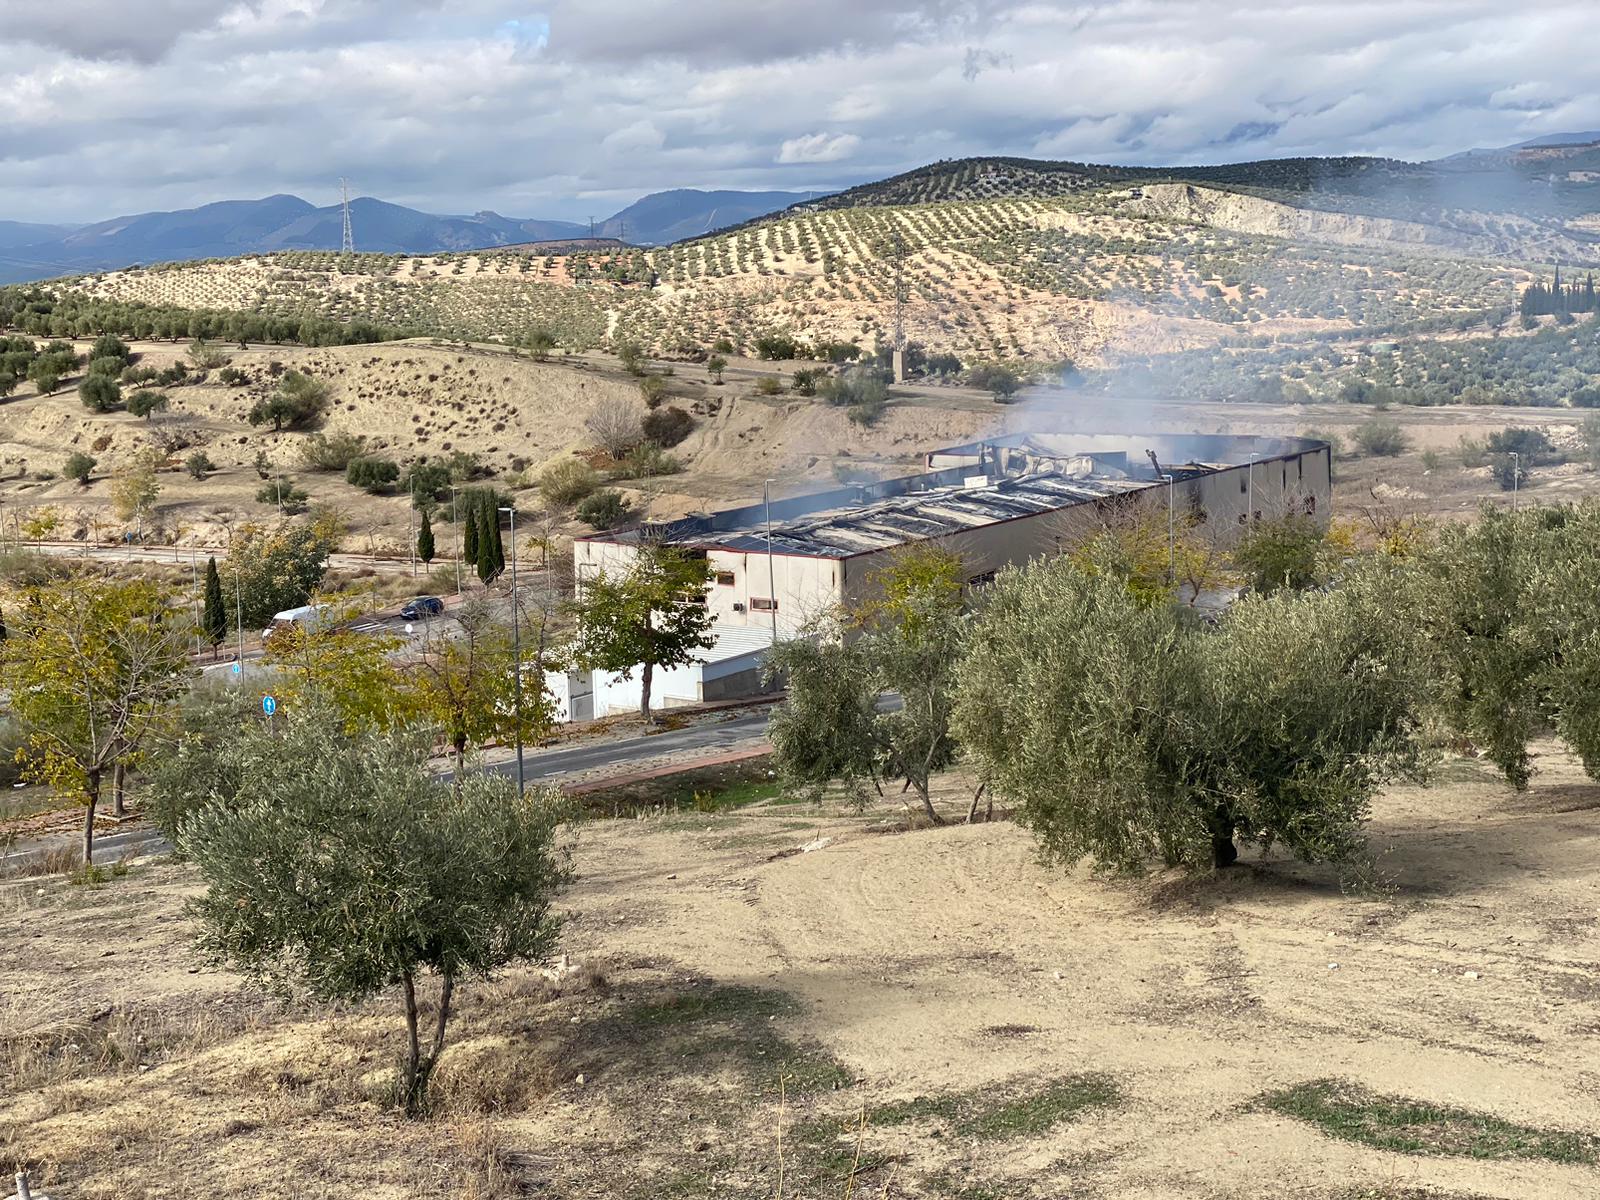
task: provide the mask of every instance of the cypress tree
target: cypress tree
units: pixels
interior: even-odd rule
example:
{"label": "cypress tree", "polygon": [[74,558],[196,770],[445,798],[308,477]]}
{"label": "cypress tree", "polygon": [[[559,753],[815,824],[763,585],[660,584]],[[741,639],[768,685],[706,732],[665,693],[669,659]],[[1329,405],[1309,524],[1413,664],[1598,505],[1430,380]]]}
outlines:
{"label": "cypress tree", "polygon": [[478,508],[478,491],[474,489],[463,493],[458,497],[455,517],[462,530],[462,555],[466,564],[476,567],[479,560],[479,547],[477,514]]}
{"label": "cypress tree", "polygon": [[498,571],[495,555],[495,541],[498,533],[497,524],[492,515],[493,509],[492,500],[487,496],[483,496],[476,507],[476,522],[478,529],[478,539],[479,552],[477,567],[480,580],[487,583],[497,575]]}
{"label": "cypress tree", "polygon": [[421,522],[417,542],[417,557],[425,564],[431,564],[435,554],[435,542],[429,513],[425,508],[421,513]]}
{"label": "cypress tree", "polygon": [[494,504],[494,497],[492,491],[489,497],[488,512],[491,534],[491,545],[496,576],[503,573],[506,566],[505,550],[498,507]]}
{"label": "cypress tree", "polygon": [[227,632],[227,615],[215,556],[208,558],[203,594],[202,631],[214,650],[225,640]]}

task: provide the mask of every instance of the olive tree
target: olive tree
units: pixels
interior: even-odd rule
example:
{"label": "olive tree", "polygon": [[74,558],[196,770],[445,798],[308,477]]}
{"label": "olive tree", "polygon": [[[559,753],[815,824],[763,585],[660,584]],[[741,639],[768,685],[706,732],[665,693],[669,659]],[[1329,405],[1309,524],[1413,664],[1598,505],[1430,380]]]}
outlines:
{"label": "olive tree", "polygon": [[959,670],[953,729],[995,791],[1019,804],[1019,817],[1036,832],[1047,858],[1067,864],[1089,856],[1105,869],[1136,872],[1152,859],[1193,869],[1228,866],[1237,857],[1236,839],[1283,845],[1306,861],[1349,861],[1359,856],[1370,800],[1383,781],[1422,768],[1423,656],[1415,651],[1407,623],[1379,619],[1398,584],[1390,575],[1352,579],[1335,592],[1251,597],[1234,605],[1214,626],[1191,620],[1172,606],[1143,604],[1114,572],[1088,572],[1067,558],[1003,574],[987,595]]}
{"label": "olive tree", "polygon": [[1444,717],[1459,734],[1483,747],[1484,753],[1520,791],[1534,774],[1527,746],[1536,735],[1554,729],[1580,756],[1590,774],[1600,778],[1600,616],[1594,599],[1600,592],[1600,506],[1590,501],[1578,506],[1550,506],[1510,513],[1485,504],[1476,523],[1444,528],[1417,559],[1427,585],[1422,619],[1437,664]]}
{"label": "olive tree", "polygon": [[1419,557],[1420,570],[1428,582],[1421,618],[1437,663],[1440,701],[1445,719],[1458,733],[1482,746],[1488,758],[1519,791],[1527,786],[1532,774],[1527,745],[1546,722],[1542,695],[1545,670],[1555,650],[1548,631],[1536,617],[1533,589],[1549,547],[1545,529],[1551,511],[1532,510],[1516,515],[1485,505],[1475,522],[1441,529],[1438,540]]}
{"label": "olive tree", "polygon": [[902,779],[914,790],[930,823],[944,823],[931,801],[930,778],[953,761],[958,748],[950,727],[955,667],[964,623],[961,562],[954,556],[938,550],[912,550],[871,579],[875,598],[851,612],[843,613],[814,630],[816,637],[783,641],[769,653],[767,671],[786,677],[789,700],[774,712],[768,726],[779,770],[791,784],[816,789],[832,780]]}
{"label": "olive tree", "polygon": [[[456,787],[435,778],[426,765],[427,739],[401,733],[348,735],[314,709],[279,721],[276,731],[250,721],[218,749],[233,769],[208,773],[216,792],[178,822],[177,845],[195,862],[208,890],[189,907],[199,923],[198,943],[205,956],[282,992],[324,1002],[355,1002],[398,986],[407,1025],[398,1099],[409,1116],[425,1112],[428,1081],[444,1049],[455,989],[464,978],[487,979],[509,963],[545,961],[555,947],[560,926],[550,903],[571,876],[567,851],[556,842],[562,811],[558,792],[533,790],[519,796],[514,784],[498,775],[474,774]],[[429,972],[440,980],[429,1032],[425,1033],[419,984]]]}

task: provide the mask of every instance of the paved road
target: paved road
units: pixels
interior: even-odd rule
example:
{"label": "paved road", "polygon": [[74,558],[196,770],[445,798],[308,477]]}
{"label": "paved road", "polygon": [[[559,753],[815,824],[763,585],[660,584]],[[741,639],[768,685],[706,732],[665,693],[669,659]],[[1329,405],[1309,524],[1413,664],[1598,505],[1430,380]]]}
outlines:
{"label": "paved road", "polygon": [[[49,556],[111,562],[140,562],[203,569],[206,558],[215,556],[221,565],[226,562],[226,547],[175,547],[135,544],[88,544],[77,542],[26,542],[27,548]],[[414,575],[420,587],[425,587],[428,574],[434,568],[454,563],[442,554],[430,565],[412,564],[407,557],[393,558],[371,556],[340,551],[329,555],[329,567],[348,570],[368,569],[387,574]],[[467,579],[471,572],[468,568],[462,579]]]}
{"label": "paved road", "polygon": [[[528,783],[556,781],[567,775],[613,765],[619,767],[669,754],[695,754],[709,756],[760,737],[766,728],[769,709],[765,707],[718,722],[703,722],[654,734],[611,740],[597,739],[589,743],[529,753],[525,757],[525,778]],[[95,844],[95,862],[110,864],[128,854],[160,853],[170,848],[161,834],[147,826],[134,829],[98,835]],[[81,835],[77,830],[22,843],[0,859],[0,867],[51,845],[77,842]],[[491,764],[487,769],[514,778],[515,759]],[[439,773],[439,779],[450,779],[451,770]]]}
{"label": "paved road", "polygon": [[[525,756],[525,776],[528,781],[550,781],[571,774],[611,765],[624,765],[665,755],[696,752],[709,756],[742,742],[758,738],[765,732],[769,709],[763,708],[719,722],[702,722],[679,729],[618,740],[597,740],[591,743],[530,753]],[[514,777],[517,765],[514,759],[491,764],[488,770]]]}

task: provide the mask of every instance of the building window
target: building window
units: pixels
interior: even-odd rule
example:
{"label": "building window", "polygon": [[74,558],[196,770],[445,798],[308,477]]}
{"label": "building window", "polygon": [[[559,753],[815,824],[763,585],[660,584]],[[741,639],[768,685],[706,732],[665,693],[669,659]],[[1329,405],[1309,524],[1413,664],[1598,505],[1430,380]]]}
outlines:
{"label": "building window", "polygon": [[1246,474],[1240,476],[1240,494],[1246,494],[1249,482],[1249,475],[1247,470]]}
{"label": "building window", "polygon": [[1315,495],[1308,495],[1304,501],[1304,515],[1311,516],[1316,514],[1316,499]]}
{"label": "building window", "polygon": [[733,586],[735,582],[735,576],[733,572],[729,571],[719,571],[715,573],[715,581],[718,586]]}
{"label": "building window", "polygon": [[770,598],[756,597],[751,597],[751,607],[753,611],[762,612],[776,612],[779,608],[776,600]]}
{"label": "building window", "polygon": [[987,586],[993,583],[996,577],[996,571],[990,570],[975,575],[968,579],[967,584],[969,588],[979,588]]}

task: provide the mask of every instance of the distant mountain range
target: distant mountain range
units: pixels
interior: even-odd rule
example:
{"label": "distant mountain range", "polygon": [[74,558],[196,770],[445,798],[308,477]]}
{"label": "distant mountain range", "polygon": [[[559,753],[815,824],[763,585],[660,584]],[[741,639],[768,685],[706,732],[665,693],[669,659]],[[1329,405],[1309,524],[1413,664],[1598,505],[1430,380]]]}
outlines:
{"label": "distant mountain range", "polygon": [[[1134,167],[993,157],[946,160],[834,193],[674,190],[652,193],[596,224],[506,217],[488,210],[468,216],[431,214],[366,197],[350,201],[354,240],[358,252],[425,254],[596,236],[646,246],[667,244],[739,226],[787,210],[837,209],[1060,194],[1104,186],[1179,181],[1254,192],[1295,201],[1315,193],[1320,205],[1384,215],[1450,208],[1521,213],[1540,220],[1593,214],[1600,189],[1600,131],[1549,134],[1507,147],[1470,150],[1425,164],[1367,157],[1274,159],[1198,166]],[[260,199],[216,202],[195,209],[138,214],[78,227],[0,221],[0,283],[106,271],[135,265],[291,250],[339,250],[343,237],[340,205],[317,207],[298,197],[279,194]]]}
{"label": "distant mountain range", "polygon": [[[134,265],[290,250],[338,250],[342,243],[342,214],[340,205],[317,207],[296,196],[279,194],[256,200],[222,201],[187,210],[136,214],[83,226],[59,226],[0,221],[0,283],[110,270]],[[361,196],[350,203],[355,246],[362,252],[422,254],[589,236],[589,225],[566,221],[510,218],[486,210],[469,216],[435,215]],[[595,225],[595,236],[620,238],[634,244],[659,245],[734,225],[815,197],[816,193],[675,190],[651,194]]]}

